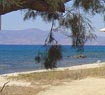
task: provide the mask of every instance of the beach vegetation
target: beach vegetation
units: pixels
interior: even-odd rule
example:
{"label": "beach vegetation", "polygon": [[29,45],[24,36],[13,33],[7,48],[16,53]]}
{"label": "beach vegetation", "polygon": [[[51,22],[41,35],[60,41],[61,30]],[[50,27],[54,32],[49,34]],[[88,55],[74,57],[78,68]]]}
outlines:
{"label": "beach vegetation", "polygon": [[75,80],[79,80],[87,78],[89,79],[93,78],[95,79],[100,78],[100,80],[105,78],[105,65],[100,64],[100,66],[98,67],[93,67],[95,66],[88,68],[88,64],[86,68],[81,68],[83,69],[79,68],[75,69],[70,68],[72,69],[65,68],[61,70],[48,70],[39,72],[35,72],[31,73],[31,72],[26,73],[28,72],[21,74],[23,73],[19,73],[17,76],[16,72],[14,75],[9,75],[5,76],[6,79],[14,82],[15,81],[20,81],[24,83],[25,82],[30,82],[31,84],[31,86],[27,87],[23,86],[25,87],[18,86],[12,85],[14,86],[6,86],[2,93],[0,94],[5,95],[32,95],[36,94],[35,95],[39,93],[40,91],[44,91],[49,88],[49,87],[54,86],[54,87],[59,85],[61,86],[65,84],[65,83],[67,84],[71,82],[71,83]]}
{"label": "beach vegetation", "polygon": [[58,80],[58,81],[67,80],[72,80],[70,81],[74,80],[78,80],[83,79],[88,77],[92,77],[105,78],[105,65],[101,65],[100,67],[91,68],[87,68],[86,70],[86,68],[82,69],[72,70],[72,69],[70,70],[65,68],[64,70],[56,70],[56,69],[54,70],[41,72],[37,72],[28,74],[20,74],[17,76],[11,76],[8,78],[12,79],[21,80],[32,81],[44,83],[51,83]]}

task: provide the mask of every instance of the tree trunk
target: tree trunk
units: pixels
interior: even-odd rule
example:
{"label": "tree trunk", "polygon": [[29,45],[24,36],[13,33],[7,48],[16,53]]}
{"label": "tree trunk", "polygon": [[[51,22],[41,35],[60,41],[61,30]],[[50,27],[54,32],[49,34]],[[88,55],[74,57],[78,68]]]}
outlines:
{"label": "tree trunk", "polygon": [[[12,4],[10,7],[6,6],[5,5],[4,9],[2,5],[0,5],[0,15],[2,15],[10,12],[19,10],[24,9],[29,9],[27,8],[32,9],[38,11],[49,11],[49,7],[47,3],[43,0],[22,0],[19,2],[23,2],[19,5],[16,4]],[[55,11],[63,12],[65,11],[65,7],[64,3],[68,2],[71,0],[65,0],[65,2],[60,4],[58,4],[58,8],[55,10],[54,9],[50,10],[50,12],[53,11],[51,12]],[[19,0],[17,0],[17,1],[18,1]]]}

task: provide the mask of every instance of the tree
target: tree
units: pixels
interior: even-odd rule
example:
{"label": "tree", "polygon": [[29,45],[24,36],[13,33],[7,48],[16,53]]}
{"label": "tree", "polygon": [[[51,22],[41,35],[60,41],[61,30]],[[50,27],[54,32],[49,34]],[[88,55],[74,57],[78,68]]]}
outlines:
{"label": "tree", "polygon": [[[9,12],[10,12],[22,9],[30,9],[38,11],[42,11],[40,12],[45,11],[55,11],[64,12],[65,11],[65,7],[64,4],[69,1],[71,0],[0,0],[0,15],[5,14]],[[54,3],[54,6],[57,6],[55,7],[53,7],[53,6]],[[52,7],[54,8],[51,8]]]}
{"label": "tree", "polygon": [[[66,9],[65,10],[63,13],[58,10],[57,12],[58,5],[57,4],[62,2],[64,5],[65,1],[63,0],[57,0],[59,1],[53,0],[54,1],[50,0],[46,0],[49,6],[49,11],[43,11],[45,12],[41,11],[42,12],[30,9],[27,9],[26,12],[24,19],[25,20],[32,18],[34,19],[39,15],[44,19],[42,20],[49,22],[53,22],[53,26],[50,28],[53,28],[53,27],[58,20],[59,25],[56,30],[63,27],[63,28],[71,30],[71,35],[67,35],[67,36],[72,38],[72,43],[74,48],[75,47],[79,49],[79,50],[83,50],[83,47],[86,41],[90,39],[95,38],[95,35],[92,33],[93,29],[91,23],[91,21],[84,15],[83,15],[84,13],[92,15],[99,14],[97,13],[101,14],[105,13],[105,5],[104,7],[105,1],[103,0],[66,0],[66,2],[70,2],[73,1],[71,5],[69,6],[62,7]],[[51,42],[52,40],[56,40],[52,36],[53,32],[52,34],[53,29],[51,29],[49,36],[50,38],[49,42]],[[57,6],[52,6],[55,5]]]}
{"label": "tree", "polygon": [[[28,8],[33,10],[42,11],[55,11],[64,12],[65,10],[65,5],[63,5],[67,2],[72,2],[72,1],[74,2],[74,6],[76,7],[80,7],[84,9],[85,11],[90,10],[94,12],[98,12],[102,10],[103,6],[105,8],[104,6],[105,0],[0,0],[0,15],[10,12],[22,9],[28,9]],[[52,6],[52,10],[51,8]]]}
{"label": "tree", "polygon": [[[71,31],[71,34],[69,35],[67,34],[65,35],[71,38],[72,38],[72,46],[76,48],[80,51],[83,50],[83,47],[87,40],[92,40],[90,39],[95,38],[95,36],[92,32],[93,30],[93,26],[92,28],[91,22],[87,16],[86,15],[86,14],[91,15],[100,14],[105,15],[105,0],[10,0],[1,0],[0,3],[0,13],[1,15],[6,13],[22,9],[25,9],[25,15],[24,20],[30,19],[31,18],[35,19],[38,15],[42,17],[44,21],[49,22],[47,23],[52,23],[52,26],[47,38],[46,37],[45,43],[46,45],[50,45],[51,46],[47,51],[47,56],[44,63],[48,63],[48,62],[52,63],[56,64],[54,63],[58,60],[54,58],[53,57],[51,58],[52,54],[50,53],[54,50],[53,49],[57,52],[61,51],[58,49],[61,49],[57,46],[55,46],[59,44],[58,43],[54,37],[53,34],[54,30],[59,31],[60,28],[63,28],[65,32],[66,28],[67,29]],[[68,6],[67,6],[64,4],[68,2],[70,2],[72,3]],[[45,68],[53,68],[47,65],[46,65],[44,66],[48,66],[48,67]],[[59,52],[59,54],[58,61],[61,55]],[[57,22],[60,24],[56,25],[56,23]],[[55,67],[55,65],[51,65],[54,67]],[[39,57],[39,56],[37,58],[41,59]],[[53,27],[55,26],[56,28]],[[85,16],[84,14],[85,12]],[[53,61],[52,59],[53,58]]]}

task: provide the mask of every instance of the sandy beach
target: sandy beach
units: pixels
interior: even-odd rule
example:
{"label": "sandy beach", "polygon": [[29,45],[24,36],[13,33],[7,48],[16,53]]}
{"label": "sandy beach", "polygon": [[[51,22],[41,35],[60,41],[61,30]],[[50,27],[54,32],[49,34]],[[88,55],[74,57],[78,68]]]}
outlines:
{"label": "sandy beach", "polygon": [[[66,83],[66,81],[61,83],[61,84],[53,86],[50,85],[47,89],[43,91],[44,90],[40,90],[37,94],[28,94],[31,95],[105,95],[105,80],[104,78],[88,77],[87,78],[78,80],[73,80],[69,82],[67,81]],[[35,71],[31,71],[23,72],[19,72],[15,73],[7,74],[0,75],[0,87],[4,87],[2,86],[7,82],[9,83],[5,85],[10,87],[12,86],[30,88],[30,87],[35,88],[35,86],[34,84],[33,86],[31,81],[17,80],[12,80],[8,79],[8,77],[13,76],[18,76],[20,74],[29,74],[37,72],[47,72],[50,70],[39,70]],[[58,71],[73,70],[86,69],[93,68],[97,68],[103,66],[105,63],[94,63],[92,64],[88,64],[76,66],[69,67],[63,68],[58,68],[53,71]],[[20,95],[24,95],[26,94],[22,94]],[[18,95],[20,94],[15,94]]]}
{"label": "sandy beach", "polygon": [[68,83],[69,82],[62,84],[64,85],[54,86],[45,91],[43,91],[37,95],[105,95],[105,79],[97,78],[85,78],[87,79],[78,80]]}
{"label": "sandy beach", "polygon": [[[104,65],[105,65],[105,62],[101,62],[103,63],[97,63],[87,64],[74,66],[68,67],[63,67],[54,69],[55,72],[56,71],[60,71],[71,70],[75,70],[84,69],[93,68],[100,67]],[[38,72],[44,72],[53,71],[53,70],[49,70],[44,69],[40,70],[29,71],[23,72],[17,72],[13,73],[5,74],[0,75],[1,76],[3,77],[8,76],[18,76],[20,74],[28,74]]]}

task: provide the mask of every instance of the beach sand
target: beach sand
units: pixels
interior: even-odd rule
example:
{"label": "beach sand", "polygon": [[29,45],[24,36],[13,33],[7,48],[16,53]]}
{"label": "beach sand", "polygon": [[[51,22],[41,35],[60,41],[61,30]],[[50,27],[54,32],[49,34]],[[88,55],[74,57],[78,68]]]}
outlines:
{"label": "beach sand", "polygon": [[78,80],[71,82],[68,83],[68,82],[62,85],[57,86],[53,86],[47,90],[45,91],[43,91],[36,95],[105,95],[105,79],[97,78],[85,78],[87,79]]}
{"label": "beach sand", "polygon": [[[74,66],[68,67],[63,67],[54,69],[55,72],[56,71],[60,71],[71,70],[75,70],[84,69],[93,68],[100,67],[104,65],[105,65],[105,62],[101,62],[103,63],[97,63],[87,64]],[[13,76],[18,76],[20,74],[28,74],[38,72],[44,72],[53,71],[53,70],[49,70],[44,69],[40,70],[29,71],[21,72],[17,72],[13,73],[5,74],[0,75],[0,77],[4,77]]]}
{"label": "beach sand", "polygon": [[[103,78],[104,79],[100,78],[95,78],[89,77],[84,79],[78,80],[74,80],[71,82],[72,81],[68,82],[63,82],[63,84],[61,83],[60,85],[52,86],[48,87],[48,89],[43,91],[43,90],[38,91],[41,93],[35,94],[36,95],[105,95],[105,79]],[[9,78],[8,80],[8,77],[13,76],[18,76],[20,74],[28,74],[36,72],[47,72],[50,70],[38,70],[36,71],[31,71],[23,72],[19,72],[15,73],[7,74],[0,75],[0,87],[2,87],[6,82],[10,82],[5,86],[11,86],[26,87],[31,87],[33,86],[31,82],[29,82],[21,80],[12,80],[12,82]],[[72,70],[86,69],[91,68],[93,68],[100,67],[104,65],[105,63],[95,63],[93,64],[88,64],[76,66],[62,68],[58,68],[54,70],[56,71]],[[24,94],[23,94],[21,95],[26,95]],[[16,95],[18,95],[17,93]],[[31,95],[30,93],[29,95]],[[34,95],[33,93],[32,95]]]}

